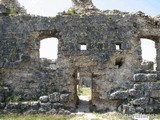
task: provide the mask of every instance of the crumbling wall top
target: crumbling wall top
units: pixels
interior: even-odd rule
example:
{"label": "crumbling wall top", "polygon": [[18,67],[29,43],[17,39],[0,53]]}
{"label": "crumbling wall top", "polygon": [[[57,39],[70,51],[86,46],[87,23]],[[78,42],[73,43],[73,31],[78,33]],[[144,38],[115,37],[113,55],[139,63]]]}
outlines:
{"label": "crumbling wall top", "polygon": [[95,10],[96,8],[93,4],[92,0],[72,0],[73,5],[72,8],[72,9],[79,10]]}
{"label": "crumbling wall top", "polygon": [[19,0],[0,0],[0,4],[5,6],[7,10],[8,9],[9,10],[9,14],[12,15],[22,14],[26,14],[27,13],[23,6],[21,6],[19,2],[17,1]]}

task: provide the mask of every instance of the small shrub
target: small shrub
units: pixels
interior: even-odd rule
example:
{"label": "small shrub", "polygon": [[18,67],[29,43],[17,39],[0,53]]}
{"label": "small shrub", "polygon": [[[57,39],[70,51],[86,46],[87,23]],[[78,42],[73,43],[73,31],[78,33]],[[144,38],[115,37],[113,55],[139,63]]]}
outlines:
{"label": "small shrub", "polygon": [[72,9],[71,9],[69,10],[68,10],[66,14],[69,15],[77,14],[76,10]]}
{"label": "small shrub", "polygon": [[140,26],[139,23],[133,22],[133,26],[136,28],[138,28]]}
{"label": "small shrub", "polygon": [[13,6],[11,4],[9,10],[10,8],[10,16],[15,16],[16,14],[16,12]]}
{"label": "small shrub", "polygon": [[0,88],[3,87],[4,87],[4,83],[2,82],[0,82]]}
{"label": "small shrub", "polygon": [[7,102],[17,102],[21,101],[22,98],[21,95],[17,95],[15,96],[11,96],[7,98]]}
{"label": "small shrub", "polygon": [[160,84],[160,80],[156,80],[158,81],[156,82]]}

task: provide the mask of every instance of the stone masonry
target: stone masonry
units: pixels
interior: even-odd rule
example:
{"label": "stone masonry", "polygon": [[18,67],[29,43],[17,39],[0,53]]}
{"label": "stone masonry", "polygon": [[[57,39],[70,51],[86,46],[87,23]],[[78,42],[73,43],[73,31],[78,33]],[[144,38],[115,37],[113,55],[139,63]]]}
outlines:
{"label": "stone masonry", "polygon": [[[160,16],[154,17],[148,16],[141,12],[139,12],[132,14],[115,10],[102,11],[95,8],[91,0],[75,0],[73,6],[70,10],[62,13],[54,17],[50,17],[32,16],[28,14],[24,15],[21,14],[11,15],[8,9],[4,5],[0,5],[0,18],[0,113],[33,113],[68,114],[76,109],[78,103],[77,88],[77,73],[84,74],[92,80],[92,87],[91,110],[96,111],[101,111],[105,112],[110,111],[117,111],[125,113],[133,113],[137,112],[142,113],[160,113],[160,47]],[[142,61],[141,43],[140,38],[146,38],[155,41],[157,53],[156,59],[157,65],[156,71],[144,69],[141,65]],[[58,59],[54,61],[46,59],[40,59],[39,55],[40,41],[45,38],[49,38],[51,37],[58,38],[59,42],[58,47]],[[85,45],[87,49],[83,50],[80,49],[81,45]],[[90,6],[83,6],[86,1]]]}

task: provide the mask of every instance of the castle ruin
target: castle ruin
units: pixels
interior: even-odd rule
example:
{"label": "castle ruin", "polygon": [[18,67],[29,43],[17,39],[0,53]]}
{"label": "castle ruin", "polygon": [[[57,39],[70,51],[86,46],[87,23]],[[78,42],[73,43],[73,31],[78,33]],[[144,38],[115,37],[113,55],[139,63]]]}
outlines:
{"label": "castle ruin", "polygon": [[[116,10],[110,11],[103,11],[96,9],[91,0],[74,0],[76,1],[68,12],[64,12],[52,18],[48,17],[32,16],[28,14],[22,15],[16,15],[12,16],[4,5],[1,4],[0,9],[0,113],[7,113],[69,113],[75,110],[78,103],[77,86],[77,74],[83,75],[91,79],[92,87],[91,86],[92,96],[90,106],[93,111],[117,111],[125,113],[160,113],[160,84],[158,80],[160,80],[160,16],[154,17],[148,16],[141,12],[139,12],[132,14]],[[141,65],[142,61],[141,38],[145,38],[153,40],[156,46],[156,60],[157,66],[155,71],[143,69]],[[49,38],[54,37],[58,39],[58,57],[55,62],[45,59],[40,59],[39,55],[40,41],[45,38]],[[81,50],[82,45],[86,46],[86,50]],[[85,7],[84,2],[88,2],[89,5]]]}

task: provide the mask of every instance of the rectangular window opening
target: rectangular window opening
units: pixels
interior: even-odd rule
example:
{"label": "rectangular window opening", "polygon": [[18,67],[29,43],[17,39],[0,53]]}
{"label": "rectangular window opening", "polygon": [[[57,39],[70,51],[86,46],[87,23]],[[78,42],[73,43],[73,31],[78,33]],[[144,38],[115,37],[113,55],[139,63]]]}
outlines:
{"label": "rectangular window opening", "polygon": [[116,50],[121,50],[121,44],[116,44]]}
{"label": "rectangular window opening", "polygon": [[85,44],[81,44],[80,46],[80,50],[87,50],[87,45]]}

